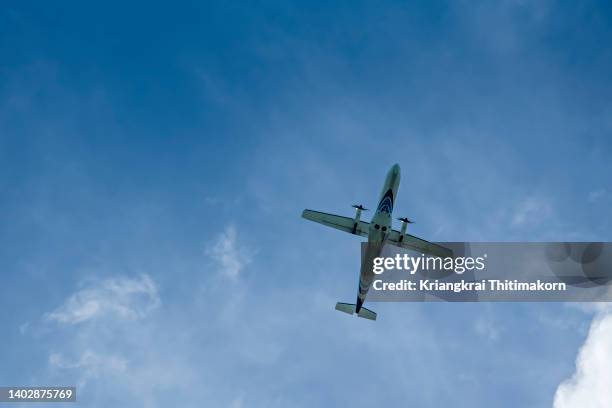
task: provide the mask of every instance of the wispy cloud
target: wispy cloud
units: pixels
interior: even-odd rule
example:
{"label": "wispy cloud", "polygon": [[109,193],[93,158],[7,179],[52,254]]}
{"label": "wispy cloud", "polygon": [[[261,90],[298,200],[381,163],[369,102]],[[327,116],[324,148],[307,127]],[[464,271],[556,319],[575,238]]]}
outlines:
{"label": "wispy cloud", "polygon": [[236,229],[234,225],[228,225],[223,232],[218,235],[213,245],[207,248],[206,252],[216,263],[221,274],[231,279],[237,279],[245,266],[251,262],[255,252],[243,246],[239,245]]}
{"label": "wispy cloud", "polygon": [[64,324],[76,324],[105,316],[111,316],[122,319],[135,319],[144,317],[159,305],[160,301],[156,285],[148,275],[144,274],[137,278],[121,277],[107,279],[78,291],[66,299],[64,303],[53,311],[45,315],[46,320]]}
{"label": "wispy cloud", "polygon": [[58,323],[50,327],[48,363],[50,377],[58,381],[77,385],[85,399],[91,403],[105,398],[85,389],[99,388],[104,389],[122,389],[123,399],[148,407],[167,405],[154,403],[156,390],[172,388],[178,389],[190,383],[193,369],[199,365],[190,361],[194,347],[186,348],[182,343],[182,331],[188,331],[189,327],[183,322],[180,330],[173,330],[173,322],[181,318],[176,316],[170,320],[161,307],[158,314],[151,311],[161,304],[157,282],[147,274],[134,278],[124,276],[98,281],[72,295],[55,311],[46,315],[47,320]]}
{"label": "wispy cloud", "polygon": [[527,197],[516,206],[512,219],[512,225],[516,227],[530,224],[536,222],[538,222],[552,214],[552,206],[548,201],[540,197],[533,197]]}
{"label": "wispy cloud", "polygon": [[128,362],[124,357],[115,355],[102,355],[92,350],[86,349],[76,359],[71,360],[61,353],[51,353],[48,360],[51,368],[62,369],[75,370],[79,372],[79,387],[83,387],[90,379],[98,377],[102,375],[114,375],[126,373]]}
{"label": "wispy cloud", "polygon": [[476,320],[474,324],[474,329],[477,334],[493,342],[498,340],[500,335],[500,328],[496,322],[492,319],[483,317]]}
{"label": "wispy cloud", "polygon": [[592,203],[596,202],[603,198],[607,193],[608,192],[604,189],[600,189],[598,190],[590,191],[588,195],[588,201]]}

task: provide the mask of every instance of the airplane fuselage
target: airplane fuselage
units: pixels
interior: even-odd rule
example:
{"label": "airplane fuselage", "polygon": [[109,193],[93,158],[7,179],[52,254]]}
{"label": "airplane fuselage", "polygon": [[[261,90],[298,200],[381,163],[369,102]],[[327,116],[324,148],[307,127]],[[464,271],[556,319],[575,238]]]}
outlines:
{"label": "airplane fuselage", "polygon": [[362,259],[356,308],[356,313],[358,313],[365,300],[369,288],[374,278],[373,269],[373,260],[381,254],[387,236],[391,231],[392,219],[392,215],[395,199],[399,188],[400,178],[400,168],[398,164],[394,164],[387,174],[377,207],[370,224],[368,235],[368,244],[364,253]]}

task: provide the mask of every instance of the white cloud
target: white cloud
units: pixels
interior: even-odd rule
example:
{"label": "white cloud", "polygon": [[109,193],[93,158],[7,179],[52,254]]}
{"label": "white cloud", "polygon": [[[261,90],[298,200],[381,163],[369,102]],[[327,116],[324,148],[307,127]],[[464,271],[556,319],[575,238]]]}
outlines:
{"label": "white cloud", "polygon": [[529,197],[524,200],[515,208],[513,217],[512,218],[512,226],[520,226],[539,221],[544,218],[549,216],[552,212],[552,207],[549,202],[541,198],[535,197]]}
{"label": "white cloud", "polygon": [[82,354],[79,359],[75,361],[71,361],[67,359],[60,353],[52,353],[49,357],[49,363],[53,366],[60,368],[97,368],[104,366],[116,371],[125,371],[127,364],[126,360],[120,357],[112,356],[102,357],[96,353],[90,350],[85,350]]}
{"label": "white cloud", "polygon": [[236,398],[230,405],[230,408],[243,408],[244,406],[242,397],[238,397],[240,398]]}
{"label": "white cloud", "polygon": [[244,247],[238,245],[236,228],[232,225],[228,225],[223,232],[219,234],[214,244],[207,249],[207,253],[218,265],[221,274],[232,279],[237,279],[244,267],[252,261],[253,252]]}
{"label": "white cloud", "polygon": [[143,317],[158,306],[160,302],[156,285],[148,275],[144,274],[137,278],[122,277],[106,279],[93,286],[82,289],[67,298],[65,302],[55,310],[45,315],[45,320],[66,324],[76,324],[104,316],[112,316],[123,319],[134,319]]}
{"label": "white cloud", "polygon": [[554,401],[554,408],[607,408],[612,407],[612,391],[610,387],[612,383],[612,329],[612,313],[601,313],[594,318],[587,338],[579,353],[576,363],[576,370],[573,376],[559,385],[557,389]]}
{"label": "white cloud", "polygon": [[77,359],[73,360],[68,359],[61,353],[54,353],[50,354],[48,361],[53,368],[78,370],[80,373],[79,387],[83,387],[89,379],[98,377],[102,375],[115,375],[125,373],[127,369],[128,364],[126,359],[120,356],[114,355],[102,355],[86,348]]}
{"label": "white cloud", "polygon": [[589,192],[588,197],[588,201],[592,203],[593,203],[599,200],[605,196],[607,192],[603,189],[598,189],[600,190],[596,190]]}
{"label": "white cloud", "polygon": [[493,342],[498,340],[500,333],[500,329],[496,323],[492,319],[488,319],[483,317],[476,320],[474,324],[474,329],[478,335],[488,339],[488,340]]}
{"label": "white cloud", "polygon": [[[111,389],[122,393],[122,398],[138,402],[141,407],[167,406],[167,404],[156,404],[157,392],[171,388],[181,393],[186,391],[181,388],[187,385],[192,386],[193,368],[199,365],[191,360],[193,348],[186,352],[184,332],[189,331],[189,325],[183,321],[182,313],[169,319],[164,309],[154,314],[150,312],[161,304],[157,283],[146,274],[135,278],[123,277],[101,280],[73,294],[55,311],[46,315],[46,320],[60,323],[52,327],[48,358],[50,381],[76,384],[79,389],[87,387],[89,391],[80,394],[90,402],[105,398],[96,394],[96,389]],[[177,321],[181,321],[181,330],[172,329]]]}

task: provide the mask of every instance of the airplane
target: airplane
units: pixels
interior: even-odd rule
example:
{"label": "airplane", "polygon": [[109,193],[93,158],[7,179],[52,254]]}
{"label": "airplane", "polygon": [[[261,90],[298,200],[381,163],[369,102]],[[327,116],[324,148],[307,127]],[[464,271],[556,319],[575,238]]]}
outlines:
{"label": "airplane", "polygon": [[352,234],[368,238],[365,252],[362,258],[356,304],[337,302],[335,309],[350,314],[356,314],[360,317],[371,320],[376,320],[377,314],[363,306],[370,286],[374,278],[372,263],[374,258],[379,257],[385,244],[389,244],[444,258],[452,256],[453,252],[449,249],[406,233],[407,225],[414,222],[405,217],[398,218],[402,223],[400,231],[392,229],[392,222],[391,218],[400,182],[400,168],[399,164],[394,164],[388,172],[382,190],[377,208],[370,223],[361,220],[361,213],[368,210],[361,205],[352,205],[357,210],[354,218],[337,215],[306,209],[302,212],[302,217],[308,220]]}

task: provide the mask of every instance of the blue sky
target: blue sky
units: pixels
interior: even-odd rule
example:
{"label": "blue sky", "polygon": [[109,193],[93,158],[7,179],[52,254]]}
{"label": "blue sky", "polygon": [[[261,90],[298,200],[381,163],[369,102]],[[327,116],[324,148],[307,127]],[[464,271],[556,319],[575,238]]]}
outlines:
{"label": "blue sky", "polygon": [[[80,406],[164,407],[168,405],[230,407],[372,406],[549,407],[562,408],[586,405],[580,396],[598,394],[590,373],[612,379],[609,365],[592,366],[609,352],[612,320],[608,314],[562,304],[375,304],[380,319],[374,325],[333,311],[334,302],[354,299],[359,265],[359,240],[299,219],[303,207],[350,215],[352,203],[373,206],[388,167],[397,161],[403,169],[396,213],[415,219],[414,234],[440,241],[611,240],[612,84],[611,11],[604,2],[522,1],[487,2],[308,2],[128,4],[75,2],[58,5],[13,2],[0,7],[0,292],[0,384],[77,384]],[[575,385],[558,392],[559,385],[571,377]]]}

